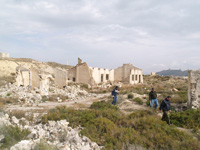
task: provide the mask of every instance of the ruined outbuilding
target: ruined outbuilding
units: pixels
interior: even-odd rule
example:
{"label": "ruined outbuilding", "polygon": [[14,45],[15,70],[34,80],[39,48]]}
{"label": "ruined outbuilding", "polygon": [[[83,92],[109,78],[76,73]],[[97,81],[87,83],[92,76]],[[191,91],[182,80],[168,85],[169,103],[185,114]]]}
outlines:
{"label": "ruined outbuilding", "polygon": [[191,70],[188,72],[189,78],[188,77],[189,82],[188,95],[188,108],[192,108],[195,109],[200,108],[200,70]]}
{"label": "ruined outbuilding", "polygon": [[156,76],[156,72],[151,72],[151,76]]}
{"label": "ruined outbuilding", "polygon": [[121,82],[129,84],[134,84],[143,83],[143,73],[141,69],[135,67],[131,64],[124,64],[124,65],[114,70],[114,80],[117,82]]}
{"label": "ruined outbuilding", "polygon": [[1,53],[0,51],[0,58],[9,58],[9,54],[7,53]]}

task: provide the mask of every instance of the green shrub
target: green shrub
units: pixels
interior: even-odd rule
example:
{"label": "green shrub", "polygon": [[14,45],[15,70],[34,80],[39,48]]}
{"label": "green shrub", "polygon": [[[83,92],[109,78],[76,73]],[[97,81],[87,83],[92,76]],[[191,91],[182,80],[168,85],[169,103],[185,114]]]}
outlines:
{"label": "green shrub", "polygon": [[7,93],[8,98],[10,96],[11,96],[12,93]]}
{"label": "green shrub", "polygon": [[88,84],[82,84],[80,85],[82,89],[83,88],[87,90],[89,89],[89,88]]}
{"label": "green shrub", "polygon": [[118,110],[118,107],[115,106],[109,103],[101,101],[102,102],[95,102],[89,107],[92,109],[100,110],[105,109],[111,109]]}
{"label": "green shrub", "polygon": [[186,128],[190,129],[194,129],[196,128],[200,129],[200,109],[194,110],[196,109],[191,109],[181,112],[173,113],[172,112],[170,116],[171,122],[171,123],[177,126]]}
{"label": "green shrub", "polygon": [[147,100],[146,103],[147,106],[150,106],[150,100]]}
{"label": "green shrub", "polygon": [[138,98],[134,98],[133,101],[135,101],[137,104],[142,105],[143,105],[143,100],[141,98],[137,97]]}
{"label": "green shrub", "polygon": [[42,97],[41,101],[44,102],[48,101],[50,99],[46,96],[42,96]]}
{"label": "green shrub", "polygon": [[0,132],[0,134],[4,135],[5,137],[3,141],[3,143],[0,147],[0,148],[4,149],[2,148],[9,148],[19,142],[19,141],[27,139],[27,137],[30,133],[30,131],[26,130],[22,130],[18,127],[8,126],[3,126],[5,127],[1,127]]}
{"label": "green shrub", "polygon": [[44,100],[47,101],[57,101],[58,96],[61,100],[64,100],[62,101],[69,99],[69,97],[64,95],[58,94],[52,94],[54,95],[49,95],[48,99],[45,95],[44,98]]}
{"label": "green shrub", "polygon": [[106,150],[128,149],[130,145],[139,145],[145,149],[154,150],[166,149],[175,150],[199,150],[200,146],[198,142],[192,136],[180,131],[174,126],[170,126],[166,124],[166,122],[161,121],[160,118],[151,111],[146,110],[144,111],[136,111],[129,115],[126,115],[120,112],[116,107],[112,107],[108,104],[104,102],[95,102],[89,110],[77,110],[70,108],[62,107],[58,107],[55,109],[49,111],[47,115],[43,116],[42,120],[43,124],[49,120],[56,120],[54,121],[65,119],[70,122],[70,126],[75,127],[80,126],[84,127],[80,134],[89,137],[92,141],[96,142],[100,145],[105,147]]}
{"label": "green shrub", "polygon": [[49,145],[45,140],[41,140],[40,143],[36,144],[36,145],[33,150],[58,150],[55,146]]}
{"label": "green shrub", "polygon": [[133,99],[134,97],[134,95],[132,94],[128,94],[127,98],[128,96],[128,99]]}

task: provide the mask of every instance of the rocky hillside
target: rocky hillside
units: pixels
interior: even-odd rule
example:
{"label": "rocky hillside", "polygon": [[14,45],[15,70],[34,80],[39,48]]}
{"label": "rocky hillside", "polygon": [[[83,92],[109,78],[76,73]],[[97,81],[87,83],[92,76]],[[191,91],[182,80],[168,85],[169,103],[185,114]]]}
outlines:
{"label": "rocky hillside", "polygon": [[181,70],[174,70],[168,69],[170,70],[165,70],[158,72],[156,72],[157,75],[166,76],[188,76],[188,70],[183,71]]}

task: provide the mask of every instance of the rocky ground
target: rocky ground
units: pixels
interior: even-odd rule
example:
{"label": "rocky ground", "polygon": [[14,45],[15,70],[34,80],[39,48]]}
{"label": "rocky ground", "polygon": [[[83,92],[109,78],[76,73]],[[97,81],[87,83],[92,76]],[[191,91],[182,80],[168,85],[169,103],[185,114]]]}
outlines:
{"label": "rocky ground", "polygon": [[[46,113],[50,109],[54,108],[57,106],[63,106],[71,107],[79,109],[87,109],[93,102],[98,101],[111,101],[112,98],[110,93],[99,94],[89,93],[78,85],[67,86],[66,88],[62,89],[57,89],[54,87],[50,87],[49,95],[42,95],[38,89],[31,89],[23,87],[18,87],[9,83],[8,85],[0,87],[0,91],[1,99],[3,101],[3,112],[0,116],[0,126],[11,126],[18,127],[21,129],[27,129],[30,133],[27,140],[23,140],[19,142],[10,148],[10,150],[32,150],[38,144],[42,141],[44,141],[50,145],[62,150],[97,150],[102,149],[98,145],[86,137],[82,137],[78,134],[82,128],[80,127],[74,129],[68,126],[67,120],[55,121],[50,121],[45,124],[41,124],[41,116]],[[126,111],[130,111],[142,109],[147,109],[146,104],[140,105],[132,101],[127,99],[127,95],[121,95],[118,102],[120,109]],[[3,133],[0,137],[0,142],[4,140],[4,136]],[[142,98],[144,95],[134,95]]]}
{"label": "rocky ground", "polygon": [[[10,150],[32,150],[41,140],[45,140],[50,145],[54,146],[59,149],[62,150],[81,150],[79,149],[86,150],[98,150],[102,148],[98,146],[98,145],[86,137],[81,137],[80,138],[79,133],[82,127],[74,129],[68,126],[69,123],[65,120],[57,121],[50,121],[49,120],[47,124],[40,124],[42,123],[31,125],[29,121],[24,118],[18,119],[14,116],[11,117],[7,114],[1,114],[0,121],[0,127],[3,126],[17,126],[21,129],[26,129],[30,131],[30,133],[28,136],[28,140],[23,140],[11,147]],[[4,137],[4,135],[0,135],[1,138],[0,141],[3,141]]]}
{"label": "rocky ground", "polygon": [[[3,126],[11,126],[18,127],[21,129],[26,129],[30,131],[29,138],[28,140],[23,140],[11,147],[10,150],[32,150],[41,140],[45,140],[48,144],[53,146],[61,150],[81,150],[79,149],[88,150],[97,150],[101,148],[95,143],[91,141],[86,137],[80,137],[79,134],[81,127],[74,129],[68,126],[69,123],[65,120],[57,121],[50,121],[46,124],[39,123],[41,118],[41,113],[38,113],[37,110],[41,110],[40,112],[44,113],[48,110],[57,106],[64,105],[68,107],[78,107],[76,108],[85,107],[89,107],[94,101],[98,101],[101,97],[105,97],[106,94],[97,95],[95,94],[91,94],[84,90],[78,85],[67,86],[66,88],[62,89],[57,89],[53,87],[50,87],[49,95],[43,96],[37,88],[32,90],[28,88],[15,86],[15,85],[10,84],[0,88],[0,92],[1,98],[4,104],[3,108],[4,112],[0,116],[0,128]],[[4,136],[3,133],[0,137],[0,142],[4,140]],[[23,117],[32,116],[31,121]],[[10,117],[7,113],[13,114]],[[18,120],[15,116],[18,116]],[[16,113],[18,110],[18,115]]]}
{"label": "rocky ground", "polygon": [[[41,117],[49,110],[58,106],[63,106],[70,107],[78,109],[88,109],[93,102],[100,101],[107,101],[111,102],[112,100],[111,94],[108,89],[105,89],[106,92],[102,91],[96,92],[97,94],[90,92],[92,90],[83,88],[79,85],[73,85],[67,86],[62,89],[55,88],[54,86],[51,86],[49,90],[48,95],[43,95],[39,89],[33,89],[22,87],[18,87],[13,84],[7,84],[7,85],[0,87],[0,113],[0,128],[5,126],[9,126],[18,127],[25,130],[26,129],[30,132],[27,140],[22,140],[16,143],[9,149],[14,150],[33,150],[42,142],[47,143],[50,147],[54,147],[54,149],[67,150],[98,150],[102,148],[92,141],[86,137],[81,137],[79,133],[82,129],[81,127],[75,128],[70,128],[68,120],[54,121],[49,121],[43,125],[41,122]],[[141,86],[142,87],[138,86],[139,91],[136,91],[137,87],[125,87],[120,89],[122,89],[118,99],[118,106],[121,112],[128,114],[136,110],[144,110],[149,109],[147,101],[148,101],[148,93],[151,88],[145,85]],[[176,88],[170,85],[167,85],[171,87],[168,92],[178,92]],[[0,133],[0,144],[5,140],[5,135]],[[159,88],[160,84],[155,83],[154,87]],[[180,80],[185,84],[185,79],[181,79]],[[131,94],[133,98],[127,98]],[[170,84],[174,85],[174,81]],[[152,78],[148,77],[149,81]],[[180,104],[185,106],[185,103]],[[173,105],[178,106],[177,103]],[[162,115],[159,112],[158,115]],[[179,87],[180,85],[176,86]]]}

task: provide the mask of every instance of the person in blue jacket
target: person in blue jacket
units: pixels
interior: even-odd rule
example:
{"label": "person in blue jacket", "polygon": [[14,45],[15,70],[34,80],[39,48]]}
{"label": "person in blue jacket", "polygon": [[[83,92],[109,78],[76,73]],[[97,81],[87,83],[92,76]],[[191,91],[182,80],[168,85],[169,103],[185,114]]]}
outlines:
{"label": "person in blue jacket", "polygon": [[114,90],[112,92],[113,99],[112,104],[115,105],[117,104],[117,96],[119,93],[118,89],[120,88],[117,86],[116,86]]}
{"label": "person in blue jacket", "polygon": [[168,115],[169,112],[171,112],[171,102],[170,104],[171,100],[171,96],[166,96],[168,97],[164,99],[161,104],[159,110],[161,111],[162,109],[163,113],[162,120],[165,121],[170,125],[170,119]]}

